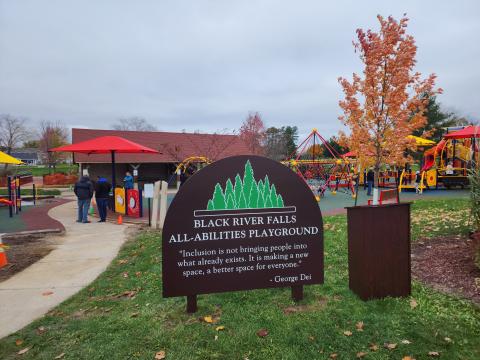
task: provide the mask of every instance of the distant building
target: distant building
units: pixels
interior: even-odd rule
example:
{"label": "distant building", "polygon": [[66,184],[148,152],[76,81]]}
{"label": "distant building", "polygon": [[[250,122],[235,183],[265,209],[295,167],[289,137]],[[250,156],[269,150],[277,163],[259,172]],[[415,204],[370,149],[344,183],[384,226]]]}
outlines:
{"label": "distant building", "polygon": [[[251,154],[245,143],[236,135],[207,134],[189,133],[136,131],[82,129],[72,128],[72,144],[102,136],[119,136],[132,141],[159,151],[159,154],[115,154],[117,184],[121,183],[126,171],[131,171],[138,168],[138,183],[151,182],[159,180],[168,181],[174,173],[177,165],[185,159],[194,156],[202,156],[214,161],[233,155]],[[91,178],[95,178],[99,174],[111,180],[111,154],[91,154],[91,155],[76,153],[73,158],[74,162],[79,164],[80,174],[86,168]]]}
{"label": "distant building", "polygon": [[12,150],[10,155],[16,158],[29,165],[38,165],[42,163],[40,153],[38,149],[32,149],[26,148],[24,149],[16,149]]}

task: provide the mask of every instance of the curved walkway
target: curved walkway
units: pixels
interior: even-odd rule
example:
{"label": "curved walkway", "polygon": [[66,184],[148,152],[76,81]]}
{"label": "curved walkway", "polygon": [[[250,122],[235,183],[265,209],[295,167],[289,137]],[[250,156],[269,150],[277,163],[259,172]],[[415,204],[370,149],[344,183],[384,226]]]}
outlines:
{"label": "curved walkway", "polygon": [[102,273],[117,254],[121,246],[127,238],[127,225],[120,226],[112,223],[97,223],[83,224],[75,222],[76,210],[76,202],[72,201],[53,208],[47,214],[64,225],[67,233],[63,236],[54,238],[57,246],[46,256],[26,269],[0,284],[0,338],[8,335],[19,330],[80,290],[92,282],[98,275]]}

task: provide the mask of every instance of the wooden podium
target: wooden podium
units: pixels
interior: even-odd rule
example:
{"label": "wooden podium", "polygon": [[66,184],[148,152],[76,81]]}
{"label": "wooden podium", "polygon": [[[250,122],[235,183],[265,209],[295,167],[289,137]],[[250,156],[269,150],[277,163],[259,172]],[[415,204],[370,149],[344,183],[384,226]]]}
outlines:
{"label": "wooden podium", "polygon": [[395,297],[409,296],[411,292],[410,232],[410,203],[402,203],[374,206],[347,207],[348,235],[349,287],[363,300],[383,298],[388,296]]}

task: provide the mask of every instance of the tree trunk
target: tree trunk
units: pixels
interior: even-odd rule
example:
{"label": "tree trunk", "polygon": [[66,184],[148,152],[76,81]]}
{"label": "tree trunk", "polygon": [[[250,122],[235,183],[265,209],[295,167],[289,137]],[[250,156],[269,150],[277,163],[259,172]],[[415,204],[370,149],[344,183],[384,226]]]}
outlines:
{"label": "tree trunk", "polygon": [[374,177],[373,196],[373,205],[378,205],[378,192],[379,182],[380,168],[380,164],[378,163],[376,163],[374,167]]}

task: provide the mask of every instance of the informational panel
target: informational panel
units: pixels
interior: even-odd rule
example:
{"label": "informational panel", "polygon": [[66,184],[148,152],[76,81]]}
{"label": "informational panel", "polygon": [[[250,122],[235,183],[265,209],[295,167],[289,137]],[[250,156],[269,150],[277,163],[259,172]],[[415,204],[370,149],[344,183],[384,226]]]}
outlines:
{"label": "informational panel", "polygon": [[218,161],[197,172],[181,188],[168,209],[163,230],[163,296],[168,297],[261,288],[296,286],[323,283],[324,278],[323,261],[323,227],[321,213],[313,194],[305,182],[291,170],[278,162],[260,156],[235,156]]}
{"label": "informational panel", "polygon": [[140,206],[139,195],[139,191],[134,189],[130,189],[128,190],[127,191],[127,197],[128,215],[134,217],[139,217],[140,215]]}
{"label": "informational panel", "polygon": [[154,190],[154,185],[151,183],[145,183],[144,185],[144,189],[143,194],[144,198],[153,198]]}
{"label": "informational panel", "polygon": [[126,205],[125,198],[125,189],[123,188],[118,187],[116,188],[115,189],[114,195],[115,203],[115,212],[122,214],[125,214]]}

